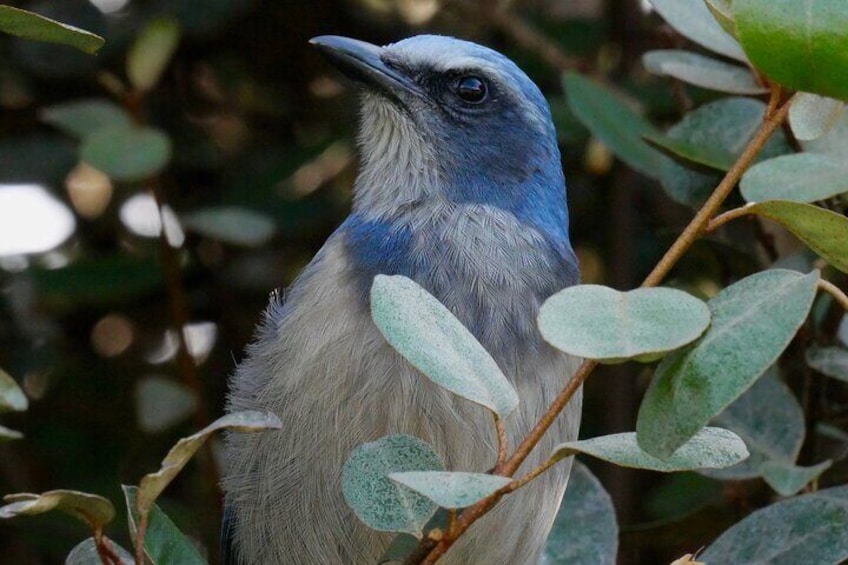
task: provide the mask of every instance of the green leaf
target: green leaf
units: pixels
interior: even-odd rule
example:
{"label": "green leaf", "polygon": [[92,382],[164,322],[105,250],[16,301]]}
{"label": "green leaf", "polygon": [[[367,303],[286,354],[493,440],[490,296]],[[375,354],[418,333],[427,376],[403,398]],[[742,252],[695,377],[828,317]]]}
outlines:
{"label": "green leaf", "polygon": [[848,382],[848,349],[840,346],[824,347],[818,347],[814,346],[807,349],[805,353],[806,361],[809,366],[814,369],[829,377]]}
{"label": "green leaf", "polygon": [[163,72],[169,63],[178,46],[180,33],[179,24],[175,18],[168,16],[154,18],[145,26],[128,52],[127,57],[127,75],[134,87],[140,91],[145,92],[153,88],[158,83]]}
{"label": "green leaf", "polygon": [[736,38],[736,23],[731,8],[732,0],[704,0],[707,7],[717,22],[726,33]]}
{"label": "green leaf", "polygon": [[11,411],[25,411],[28,407],[28,400],[23,391],[14,379],[0,367],[0,413]]}
{"label": "green leaf", "polygon": [[662,459],[656,457],[641,449],[634,432],[614,434],[589,439],[563,443],[555,447],[552,457],[558,460],[579,453],[583,453],[620,466],[664,472],[686,471],[707,468],[722,468],[736,464],[748,457],[749,453],[742,439],[732,432],[721,428],[707,427],[697,432],[670,455]]}
{"label": "green leaf", "polygon": [[842,272],[848,272],[848,218],[835,212],[813,205],[782,200],[770,200],[749,205],[747,211],[774,220],[791,232],[831,265]]}
{"label": "green leaf", "polygon": [[650,361],[667,352],[683,346],[697,339],[709,325],[711,315],[705,303],[683,291],[669,288],[641,288],[625,292],[598,285],[578,285],[564,289],[548,299],[541,307],[538,322],[543,337],[558,349],[577,356],[613,363],[631,359]]}
{"label": "green leaf", "polygon": [[848,40],[848,4],[842,0],[733,0],[732,9],[736,21],[738,38],[754,66],[775,81],[794,89],[842,99],[848,99]]}
{"label": "green leaf", "polygon": [[804,92],[795,95],[792,100],[788,118],[794,135],[798,140],[805,141],[816,139],[822,136],[838,122],[844,111],[845,103],[841,101]]}
{"label": "green leaf", "polygon": [[755,512],[723,533],[698,559],[703,562],[713,564],[747,564],[760,563],[809,564],[816,563],[825,564],[840,563],[848,558],[848,487],[843,486],[819,491],[815,493],[796,497],[773,504]]}
{"label": "green leaf", "polygon": [[848,112],[843,111],[841,116],[829,130],[818,138],[810,140],[801,140],[800,143],[804,151],[819,154],[832,156],[839,160],[848,160]]}
{"label": "green leaf", "polygon": [[226,243],[247,247],[258,247],[263,245],[271,239],[276,231],[274,220],[265,215],[246,208],[231,206],[221,206],[201,209],[182,216],[183,223],[186,228],[209,238]]}
{"label": "green leaf", "polygon": [[791,496],[797,493],[827,470],[833,464],[829,459],[816,465],[808,467],[802,467],[779,461],[767,461],[761,466],[763,478],[777,493],[783,496]]}
{"label": "green leaf", "polygon": [[794,153],[759,162],[749,169],[742,178],[740,185],[741,195],[749,202],[756,202],[768,200],[788,200],[796,202],[813,202],[826,199],[848,191],[848,164],[829,156],[812,153]]}
{"label": "green leaf", "polygon": [[602,142],[618,157],[632,168],[647,176],[656,178],[664,157],[653,149],[642,139],[645,134],[657,133],[652,124],[634,111],[628,103],[618,94],[590,79],[570,71],[564,77],[564,85],[569,106],[578,119]]}
{"label": "green leaf", "polygon": [[70,25],[64,24],[28,11],[8,6],[0,6],[0,31],[26,39],[67,45],[87,53],[92,54],[99,50],[105,42],[102,37]]}
{"label": "green leaf", "polygon": [[692,52],[681,50],[656,50],[645,53],[642,58],[643,63],[647,70],[654,74],[676,78],[684,82],[704,88],[734,94],[762,94],[769,90],[758,83],[755,77],[748,68],[724,62]]}
{"label": "green leaf", "polygon": [[212,434],[222,429],[228,428],[240,432],[259,432],[269,430],[280,429],[282,424],[277,416],[272,413],[257,411],[242,411],[228,414],[219,418],[195,434],[180,439],[169,452],[163,460],[159,471],[145,475],[141,480],[136,495],[136,501],[138,510],[143,513],[149,511],[158,497]]}
{"label": "green leaf", "polygon": [[659,134],[650,134],[643,137],[647,142],[673,159],[681,161],[685,164],[702,165],[714,170],[725,171],[732,167],[735,160],[733,155],[729,153],[722,147],[711,145],[698,145],[685,139],[677,139]]}
{"label": "green leaf", "polygon": [[448,309],[424,289],[407,277],[376,275],[371,291],[371,312],[373,320],[391,346],[432,381],[462,397],[487,407],[501,417],[505,417],[517,407],[519,400],[516,392],[492,357],[474,337]]}
{"label": "green leaf", "polygon": [[101,496],[83,492],[70,490],[54,490],[39,494],[26,493],[7,495],[3,498],[7,504],[0,508],[0,518],[10,518],[23,515],[35,515],[44,513],[54,510],[58,510],[74,517],[86,524],[93,530],[100,531],[115,518],[115,509],[109,500]]}
{"label": "green leaf", "polygon": [[736,60],[744,62],[748,61],[745,54],[737,41],[721,27],[711,14],[703,0],[649,0],[654,9],[680,34],[703,47]]}
{"label": "green leaf", "polygon": [[118,125],[100,129],[84,139],[80,152],[82,160],[93,166],[117,181],[138,181],[151,177],[165,168],[171,157],[171,141],[165,132],[149,127]]}
{"label": "green leaf", "polygon": [[587,467],[578,461],[574,461],[566,490],[558,513],[544,547],[540,565],[572,565],[579,564],[612,565],[616,562],[618,546],[618,527],[615,510],[610,497],[601,484],[590,472]]}
{"label": "green leaf", "polygon": [[508,477],[479,473],[435,471],[409,471],[392,473],[388,475],[389,479],[414,491],[424,496],[441,507],[449,509],[459,509],[468,507],[493,494],[513,481]]}
{"label": "green leaf", "polygon": [[703,473],[711,477],[726,480],[739,480],[759,477],[762,473],[761,466],[766,461],[793,463],[799,454],[805,435],[805,426],[803,410],[791,391],[776,375],[777,371],[773,368],[759,379],[746,391],[720,414],[712,420],[713,424],[731,430],[742,438],[751,453],[749,459],[734,467]]}
{"label": "green leaf", "polygon": [[20,439],[24,437],[22,433],[0,425],[0,442],[2,442]]}
{"label": "green leaf", "polygon": [[354,449],[342,470],[342,486],[345,499],[360,520],[371,528],[379,531],[404,532],[421,538],[422,529],[437,509],[437,505],[426,498],[390,480],[388,474],[409,471],[442,471],[444,466],[438,454],[425,442],[409,435],[392,435],[361,445]]}
{"label": "green leaf", "polygon": [[818,270],[806,275],[786,270],[769,270],[752,275],[723,290],[708,303],[712,314],[711,326],[700,340],[692,346],[667,356],[660,364],[639,410],[637,428],[640,446],[657,457],[667,457],[749,388],[774,362],[787,346],[810,311],[819,278]]}
{"label": "green leaf", "polygon": [[40,114],[41,120],[54,126],[68,134],[82,139],[101,129],[109,127],[130,127],[132,123],[132,118],[126,110],[108,100],[92,98],[72,101],[48,107],[42,110]]}
{"label": "green leaf", "polygon": [[[94,538],[88,538],[73,548],[65,559],[64,565],[102,565],[103,562],[98,552],[96,543]],[[114,553],[119,557],[120,561],[117,565],[135,565],[134,557],[125,549],[112,540],[106,539]]]}
{"label": "green leaf", "polygon": [[[171,564],[190,565],[203,565],[207,564],[196,547],[179,529],[174,523],[157,505],[153,504],[150,510],[147,528],[144,539],[144,554],[151,565],[167,565]],[[133,486],[122,485],[128,514],[130,533],[133,540],[137,538],[139,516],[137,510],[137,487]]]}

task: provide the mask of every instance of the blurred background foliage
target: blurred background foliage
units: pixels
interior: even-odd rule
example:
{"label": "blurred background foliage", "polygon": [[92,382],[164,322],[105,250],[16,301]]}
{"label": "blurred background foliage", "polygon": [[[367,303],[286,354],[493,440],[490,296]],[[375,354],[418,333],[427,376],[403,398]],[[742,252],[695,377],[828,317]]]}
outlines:
{"label": "blurred background foliage", "polygon": [[[0,36],[0,366],[17,378],[32,401],[28,412],[4,416],[3,423],[26,434],[24,439],[0,445],[0,493],[73,488],[121,501],[120,483],[135,484],[176,441],[222,413],[227,381],[273,289],[286,287],[346,215],[356,169],[354,92],[307,44],[311,36],[336,33],[383,44],[422,31],[449,34],[484,43],[508,54],[540,85],[550,101],[558,127],[568,185],[573,237],[585,280],[624,289],[637,286],[693,212],[664,194],[657,182],[624,166],[576,120],[566,103],[560,78],[562,71],[575,69],[607,79],[632,94],[655,124],[671,124],[694,105],[718,95],[647,74],[639,58],[648,49],[678,47],[685,42],[637,0],[533,0],[506,2],[483,0],[314,0],[307,2],[252,0],[42,0],[10,3],[102,35],[107,42],[95,57],[56,45]],[[773,495],[760,481],[722,482],[692,473],[664,476],[592,463],[592,467],[612,495],[622,529],[620,563],[659,563],[699,548]],[[709,238],[698,243],[674,272],[670,283],[705,298],[770,261],[759,222],[731,227],[732,238]],[[213,447],[187,468],[159,502],[184,531],[200,540],[214,560],[220,509],[216,467],[219,447]],[[588,383],[582,436],[633,430],[639,400],[651,373],[639,364],[604,367]],[[167,135],[163,145],[137,157],[169,161],[152,181],[113,171],[110,177],[82,162],[79,154],[106,154],[126,140],[106,135],[95,150],[89,135],[99,120],[122,120],[115,108]],[[76,522],[48,516],[0,522],[0,560],[9,563],[58,563],[88,532]],[[155,85],[133,90],[125,69],[139,35],[161,33],[167,50],[168,25],[180,34],[175,53]],[[802,400],[809,431],[815,428],[826,384],[808,369],[799,366],[787,382]],[[836,460],[844,457],[845,437],[832,427],[814,440]],[[783,256],[801,248],[779,232],[766,238]],[[119,518],[107,533],[125,546],[129,545]],[[839,462],[831,471],[835,483],[846,482]],[[164,207],[166,237],[162,237],[157,201]],[[88,104],[69,121],[63,110]],[[807,445],[800,461],[813,462],[813,448]]]}

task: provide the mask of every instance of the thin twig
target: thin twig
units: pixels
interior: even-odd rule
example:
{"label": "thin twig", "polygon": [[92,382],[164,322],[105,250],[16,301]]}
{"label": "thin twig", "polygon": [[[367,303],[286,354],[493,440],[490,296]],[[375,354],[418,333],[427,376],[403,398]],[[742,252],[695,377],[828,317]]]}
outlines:
{"label": "thin twig", "polygon": [[721,226],[728,222],[751,213],[749,208],[754,204],[748,204],[745,206],[733,209],[732,209],[717,216],[710,220],[704,230],[706,232],[712,232]]}
{"label": "thin twig", "polygon": [[848,312],[848,295],[835,285],[827,280],[819,279],[817,285],[819,289],[828,293]]}
{"label": "thin twig", "polygon": [[502,420],[495,413],[494,418],[498,441],[498,456],[496,465],[494,469],[494,474],[499,474],[505,463],[508,453],[508,440],[505,426]]}
{"label": "thin twig", "polygon": [[499,491],[502,494],[507,494],[519,489],[545,472],[558,462],[563,459],[551,457],[543,463],[532,470],[524,476],[515,480]]}
{"label": "thin twig", "polygon": [[135,553],[136,564],[145,564],[144,553],[144,541],[148,524],[149,515],[146,513],[139,513],[139,519],[137,529]]}

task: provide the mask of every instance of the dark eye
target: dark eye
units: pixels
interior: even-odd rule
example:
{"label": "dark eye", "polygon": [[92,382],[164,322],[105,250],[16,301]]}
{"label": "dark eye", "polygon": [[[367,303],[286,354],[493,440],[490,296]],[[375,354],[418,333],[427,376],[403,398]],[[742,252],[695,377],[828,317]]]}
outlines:
{"label": "dark eye", "polygon": [[474,76],[463,76],[458,79],[455,84],[455,92],[463,101],[475,104],[483,102],[487,96],[487,84],[481,79]]}

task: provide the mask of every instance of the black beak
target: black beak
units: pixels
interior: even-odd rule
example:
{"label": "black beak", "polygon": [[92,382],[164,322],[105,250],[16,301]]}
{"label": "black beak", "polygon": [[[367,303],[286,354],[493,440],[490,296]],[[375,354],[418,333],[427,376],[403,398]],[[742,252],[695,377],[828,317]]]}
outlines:
{"label": "black beak", "polygon": [[347,77],[370,88],[374,88],[402,102],[410,95],[421,95],[420,88],[407,76],[386,64],[382,57],[384,51],[382,47],[354,39],[338,36],[326,35],[312,38],[309,43],[315,46]]}

